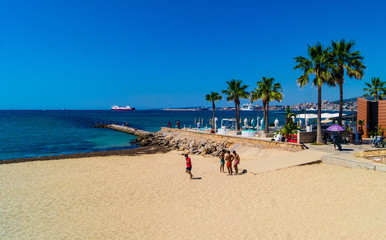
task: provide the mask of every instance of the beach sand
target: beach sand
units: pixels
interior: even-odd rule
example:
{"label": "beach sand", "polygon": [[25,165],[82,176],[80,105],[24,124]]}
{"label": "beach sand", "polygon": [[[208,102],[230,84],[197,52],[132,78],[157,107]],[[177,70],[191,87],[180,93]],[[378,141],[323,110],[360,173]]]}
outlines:
{"label": "beach sand", "polygon": [[[386,239],[386,173],[354,169],[349,169],[321,164],[307,165],[254,174],[250,173],[234,176],[219,173],[219,160],[211,157],[192,156],[193,175],[199,179],[191,180],[185,172],[185,161],[180,152],[172,151],[165,153],[161,153],[130,156],[111,156],[4,164],[0,166],[0,239],[272,239]],[[240,169],[249,169],[245,166],[260,166],[251,160],[245,161],[241,160]],[[287,152],[275,153],[273,157],[286,159]],[[271,154],[265,153],[264,157],[269,158]]]}

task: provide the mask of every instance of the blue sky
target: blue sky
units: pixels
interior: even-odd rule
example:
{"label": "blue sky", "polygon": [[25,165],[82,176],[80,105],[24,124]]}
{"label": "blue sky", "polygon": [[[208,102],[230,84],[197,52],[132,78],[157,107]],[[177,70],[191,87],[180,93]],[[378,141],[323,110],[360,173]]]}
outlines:
{"label": "blue sky", "polygon": [[[282,84],[285,97],[282,104],[294,104],[298,102],[317,102],[317,90],[311,86],[300,89],[295,83],[301,72],[293,70],[295,64],[293,58],[299,55],[306,55],[307,44],[313,44],[319,41],[328,46],[331,40],[352,40],[356,42],[355,50],[361,51],[367,68],[363,81],[347,79],[344,88],[345,99],[361,95],[364,82],[375,76],[386,81],[386,4],[381,1],[180,1],[96,1],[58,1],[15,1],[2,1],[0,12],[0,79],[1,83],[0,109],[108,109],[113,105],[132,105],[140,109],[153,108],[209,105],[204,96],[211,91],[220,92],[227,87],[225,82],[233,78],[241,80],[252,89],[263,76],[272,77]],[[327,87],[322,88],[322,99],[335,101],[339,97],[337,89]],[[219,101],[217,106],[232,106],[232,102]]]}

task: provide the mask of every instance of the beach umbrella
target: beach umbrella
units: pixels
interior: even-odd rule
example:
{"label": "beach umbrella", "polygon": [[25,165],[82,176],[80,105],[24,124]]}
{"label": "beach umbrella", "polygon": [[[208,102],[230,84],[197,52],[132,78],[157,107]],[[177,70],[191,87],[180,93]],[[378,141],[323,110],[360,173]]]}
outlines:
{"label": "beach umbrella", "polygon": [[332,125],[326,129],[329,131],[338,132],[346,130],[345,129],[345,128],[339,125]]}
{"label": "beach umbrella", "polygon": [[263,117],[261,124],[261,126],[260,130],[264,130],[265,128],[265,122]]}

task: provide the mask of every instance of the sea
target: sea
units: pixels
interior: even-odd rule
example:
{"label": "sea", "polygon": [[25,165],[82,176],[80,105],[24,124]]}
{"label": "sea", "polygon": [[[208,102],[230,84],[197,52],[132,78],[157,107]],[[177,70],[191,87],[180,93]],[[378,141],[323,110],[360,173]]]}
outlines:
{"label": "sea", "polygon": [[[196,127],[195,123],[200,119],[201,127],[206,127],[210,128],[209,121],[212,117],[213,111],[175,111],[153,110],[119,111],[103,110],[0,110],[0,160],[77,153],[127,149],[140,147],[131,143],[136,136],[103,128],[95,128],[97,123],[104,123],[109,124],[114,123],[148,131],[155,132],[168,125],[169,121],[174,128],[178,120],[181,124],[181,127]],[[260,117],[264,116],[262,111],[241,111],[240,116],[242,120]],[[217,123],[219,126],[223,118],[235,118],[235,111],[216,111]],[[278,119],[280,125],[284,124],[285,118],[284,112],[270,111],[270,124]]]}

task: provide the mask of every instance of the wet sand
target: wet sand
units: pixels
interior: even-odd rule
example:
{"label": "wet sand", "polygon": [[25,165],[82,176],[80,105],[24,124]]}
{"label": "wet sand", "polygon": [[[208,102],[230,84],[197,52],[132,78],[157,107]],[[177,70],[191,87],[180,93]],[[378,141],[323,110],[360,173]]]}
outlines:
{"label": "wet sand", "polygon": [[[192,155],[193,174],[197,179],[191,181],[185,171],[185,162],[181,152],[170,151],[161,153],[147,154],[136,154],[132,156],[98,156],[41,161],[26,162],[0,165],[0,239],[386,239],[386,173],[316,164],[296,167],[255,174],[247,173],[235,176],[229,176],[219,173],[219,159]],[[254,160],[242,161],[240,167],[241,170],[253,165]],[[264,162],[272,155],[264,153]],[[273,158],[278,158],[280,154],[275,153]],[[287,153],[282,151],[283,160]]]}

